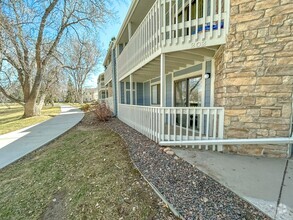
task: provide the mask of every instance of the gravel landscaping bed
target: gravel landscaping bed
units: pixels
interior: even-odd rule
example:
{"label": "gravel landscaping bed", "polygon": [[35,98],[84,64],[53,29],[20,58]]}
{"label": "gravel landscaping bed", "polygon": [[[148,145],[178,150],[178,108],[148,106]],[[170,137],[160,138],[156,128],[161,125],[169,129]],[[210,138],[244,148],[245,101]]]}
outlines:
{"label": "gravel landscaping bed", "polygon": [[130,156],[135,164],[148,181],[152,183],[160,192],[174,207],[184,219],[192,220],[193,219],[234,219],[248,220],[255,219],[271,219],[231,191],[217,182],[213,179],[188,163],[180,159],[173,155],[166,154],[159,145],[117,119],[115,118],[106,124],[114,131],[120,135],[125,141],[129,147]]}

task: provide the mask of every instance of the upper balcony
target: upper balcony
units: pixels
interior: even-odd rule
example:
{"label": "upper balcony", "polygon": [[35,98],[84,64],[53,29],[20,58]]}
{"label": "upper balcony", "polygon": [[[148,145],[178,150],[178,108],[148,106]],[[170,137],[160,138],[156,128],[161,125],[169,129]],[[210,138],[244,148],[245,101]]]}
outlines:
{"label": "upper balcony", "polygon": [[105,77],[105,73],[102,73],[98,76],[97,85],[99,91],[103,89],[105,89],[105,79],[104,81]]}
{"label": "upper balcony", "polygon": [[105,84],[107,85],[112,79],[112,63],[111,61],[109,65],[108,65],[106,70],[105,71],[104,78],[105,76]]}
{"label": "upper balcony", "polygon": [[157,0],[153,5],[130,39],[128,43],[118,58],[117,61],[118,76],[120,80],[132,73],[138,70],[146,64],[153,60],[161,54],[200,48],[206,48],[220,45],[225,43],[225,37],[227,33],[229,25],[229,0]]}

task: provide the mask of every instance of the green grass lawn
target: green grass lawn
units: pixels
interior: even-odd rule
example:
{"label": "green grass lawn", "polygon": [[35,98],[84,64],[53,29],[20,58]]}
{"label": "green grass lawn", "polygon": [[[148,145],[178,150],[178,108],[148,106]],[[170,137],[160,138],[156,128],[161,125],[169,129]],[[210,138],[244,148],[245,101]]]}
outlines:
{"label": "green grass lawn", "polygon": [[125,144],[119,136],[101,125],[88,125],[92,121],[86,119],[88,112],[83,122],[71,131],[49,145],[29,155],[22,160],[0,170],[0,220],[13,219],[107,219],[152,219],[158,213],[165,213],[163,219],[174,219],[167,209],[162,206],[156,196],[139,174],[130,161]]}
{"label": "green grass lawn", "polygon": [[13,131],[29,126],[42,122],[51,118],[59,114],[60,112],[60,106],[51,107],[47,106],[44,107],[42,111],[42,115],[40,116],[33,117],[29,118],[22,118],[23,114],[23,107],[20,105],[13,104],[15,105],[3,106],[2,104],[0,107],[0,134],[4,134]]}

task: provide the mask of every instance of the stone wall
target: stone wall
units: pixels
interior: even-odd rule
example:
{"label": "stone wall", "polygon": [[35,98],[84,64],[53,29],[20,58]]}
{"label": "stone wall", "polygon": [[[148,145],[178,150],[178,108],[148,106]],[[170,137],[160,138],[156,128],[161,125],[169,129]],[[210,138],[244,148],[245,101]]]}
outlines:
{"label": "stone wall", "polygon": [[[291,129],[292,103],[293,77],[293,0],[231,0],[231,11],[229,32],[227,37],[226,44],[220,47],[215,57],[216,70],[215,87],[215,105],[225,107],[225,138],[253,138],[276,137],[288,137]],[[274,146],[270,145],[266,146],[261,145],[249,146],[225,146],[225,150],[245,154],[276,156],[284,157],[287,156],[288,146]]]}

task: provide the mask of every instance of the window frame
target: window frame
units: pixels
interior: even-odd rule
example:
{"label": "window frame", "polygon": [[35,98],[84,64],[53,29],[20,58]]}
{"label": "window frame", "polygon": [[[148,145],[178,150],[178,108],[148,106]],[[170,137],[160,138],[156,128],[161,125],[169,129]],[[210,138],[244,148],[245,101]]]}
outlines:
{"label": "window frame", "polygon": [[[161,102],[160,98],[161,90],[160,92],[161,88],[161,87],[160,83],[154,83],[150,85],[150,94],[151,92],[150,98],[151,96],[150,104],[153,105],[159,105],[161,104],[160,100]],[[157,87],[157,91],[156,89],[157,94],[156,95],[157,101],[155,104],[153,97],[154,97],[153,94],[153,88],[156,87]]]}

